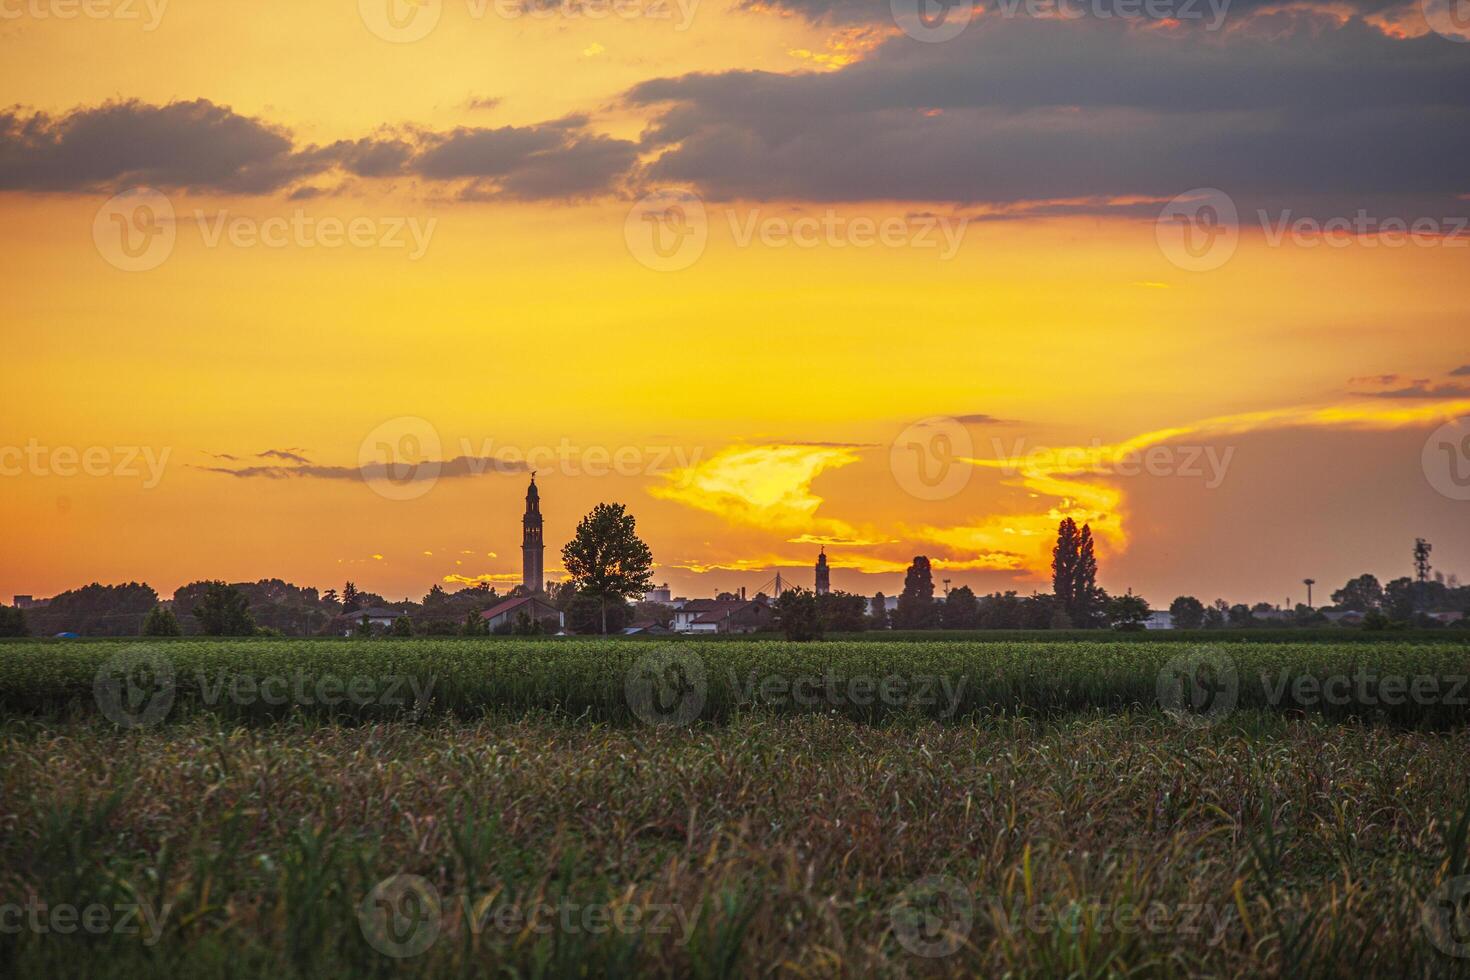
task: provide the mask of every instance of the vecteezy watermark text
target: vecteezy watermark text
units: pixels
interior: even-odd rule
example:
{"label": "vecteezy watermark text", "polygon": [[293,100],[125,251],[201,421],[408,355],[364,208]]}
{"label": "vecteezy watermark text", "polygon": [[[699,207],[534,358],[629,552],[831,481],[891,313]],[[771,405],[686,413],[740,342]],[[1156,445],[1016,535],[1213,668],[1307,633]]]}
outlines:
{"label": "vecteezy watermark text", "polygon": [[740,705],[771,707],[794,706],[812,708],[824,705],[835,708],[846,706],[900,708],[907,707],[940,708],[939,717],[950,718],[959,707],[968,679],[963,676],[952,678],[947,675],[839,675],[829,668],[823,673],[790,675],[752,671],[743,679],[732,669],[727,677]]}
{"label": "vecteezy watermark text", "polygon": [[[770,249],[910,249],[932,251],[941,262],[951,259],[959,252],[970,218],[963,215],[918,214],[878,216],[845,213],[830,207],[818,213],[771,212],[758,207],[742,208],[727,207],[722,210],[730,240],[736,248],[745,249],[756,245]],[[689,190],[672,189],[650,192],[633,204],[624,223],[625,241],[631,255],[641,264],[656,271],[678,271],[692,266],[705,252],[712,223],[710,211],[698,195]]]}
{"label": "vecteezy watermark text", "polygon": [[142,477],[144,489],[153,489],[161,482],[172,448],[157,449],[146,446],[46,446],[33,437],[23,446],[0,446],[0,477],[30,476],[70,478],[78,476],[131,478]]}
{"label": "vecteezy watermark text", "polygon": [[185,675],[176,670],[173,659],[151,644],[126,648],[102,664],[94,676],[92,693],[102,715],[125,729],[151,726],[165,719],[182,690],[188,690],[195,700],[210,709],[226,704],[244,707],[257,704],[276,707],[289,705],[337,707],[378,705],[387,707],[416,708],[429,704],[437,678],[395,674],[344,676],[295,668],[285,673],[245,674],[197,669]]}
{"label": "vecteezy watermark text", "polygon": [[151,32],[158,29],[170,0],[0,0],[0,21],[23,19],[68,21],[79,19],[93,20],[140,21],[143,32]]}
{"label": "vecteezy watermark text", "polygon": [[[226,208],[212,213],[196,208],[190,216],[204,248],[214,249],[224,246],[237,249],[377,249],[403,252],[409,261],[416,261],[426,254],[438,222],[436,217],[361,215],[352,216],[314,215],[299,207],[287,214],[262,217],[235,213]],[[93,239],[100,255],[112,266],[127,272],[148,271],[159,267],[173,254],[181,221],[170,197],[150,188],[138,187],[116,194],[101,205],[93,220]]]}
{"label": "vecteezy watermark text", "polygon": [[489,903],[461,893],[445,901],[433,884],[419,875],[398,874],[378,882],[358,906],[359,924],[367,943],[384,955],[401,959],[423,954],[445,933],[462,924],[473,937],[492,932],[511,937],[532,933],[538,935],[673,935],[678,945],[688,945],[699,917],[678,903],[602,902],[579,902],[566,897]]}
{"label": "vecteezy watermark text", "polygon": [[152,946],[158,942],[173,908],[173,903],[165,902],[156,911],[150,902],[105,904],[100,902],[78,905],[70,903],[51,903],[34,895],[22,901],[0,902],[0,933],[13,935],[28,932],[39,935],[141,935],[143,945]]}

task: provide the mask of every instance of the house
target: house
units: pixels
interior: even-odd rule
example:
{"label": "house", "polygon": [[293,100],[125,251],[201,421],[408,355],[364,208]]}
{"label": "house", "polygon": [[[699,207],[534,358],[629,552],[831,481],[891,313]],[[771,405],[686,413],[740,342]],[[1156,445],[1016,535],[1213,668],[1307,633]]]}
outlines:
{"label": "house", "polygon": [[1361,625],[1364,620],[1364,613],[1355,610],[1339,611],[1327,611],[1323,610],[1324,617],[1334,624],[1346,626],[1352,626]]}
{"label": "house", "polygon": [[1172,615],[1168,610],[1152,610],[1143,625],[1146,630],[1171,630],[1175,628]]}
{"label": "house", "polygon": [[544,593],[508,598],[485,610],[480,614],[490,632],[494,633],[508,626],[512,628],[522,614],[541,623],[546,632],[555,633],[561,631],[565,625],[564,614],[548,601]]}
{"label": "house", "polygon": [[1424,614],[1429,618],[1445,625],[1448,625],[1463,621],[1465,614],[1461,611],[1431,611]]}
{"label": "house", "polygon": [[772,609],[762,597],[754,599],[692,599],[676,610],[673,627],[675,632],[686,633],[747,633],[771,626],[774,616]]}
{"label": "house", "polygon": [[343,635],[353,635],[365,618],[374,630],[386,630],[391,628],[395,620],[405,615],[402,611],[385,607],[370,607],[342,613],[338,618],[338,630]]}
{"label": "house", "polygon": [[638,620],[626,627],[621,631],[623,635],[668,635],[672,633],[671,629],[651,620]]}

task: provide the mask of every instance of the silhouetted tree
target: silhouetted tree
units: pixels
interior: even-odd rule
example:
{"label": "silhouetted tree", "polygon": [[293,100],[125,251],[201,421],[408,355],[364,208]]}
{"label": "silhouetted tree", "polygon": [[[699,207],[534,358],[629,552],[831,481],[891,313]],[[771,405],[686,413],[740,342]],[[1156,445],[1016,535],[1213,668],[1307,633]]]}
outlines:
{"label": "silhouetted tree", "polygon": [[141,629],[141,635],[152,637],[175,637],[181,635],[181,629],[176,617],[172,611],[161,606],[156,606],[149,613],[145,619]]}
{"label": "silhouetted tree", "polygon": [[938,624],[939,611],[934,599],[934,588],[930,560],[924,556],[915,556],[906,573],[904,587],[893,615],[894,627],[898,629],[932,629]]}
{"label": "silhouetted tree", "polygon": [[604,609],[602,632],[607,633],[605,608],[609,600],[624,601],[639,598],[653,587],[651,551],[637,535],[635,518],[627,514],[623,504],[600,503],[580,521],[573,538],[561,551],[564,568],[579,591],[598,597]]}
{"label": "silhouetted tree", "polygon": [[941,606],[940,613],[941,624],[946,629],[976,629],[980,624],[980,602],[970,588],[962,585],[951,590],[945,598]]}
{"label": "silhouetted tree", "polygon": [[0,607],[0,637],[22,637],[30,635],[24,611],[17,607]]}
{"label": "silhouetted tree", "polygon": [[207,583],[203,596],[192,611],[204,635],[219,636],[252,636],[256,627],[249,611],[247,598],[239,590],[221,581]]}
{"label": "silhouetted tree", "polygon": [[517,614],[512,629],[512,634],[521,636],[540,635],[543,631],[542,625],[540,621],[532,618],[526,610],[522,609]]}
{"label": "silhouetted tree", "polygon": [[345,585],[341,596],[343,614],[353,613],[362,608],[362,600],[354,582],[348,581]]}
{"label": "silhouetted tree", "polygon": [[1115,630],[1142,630],[1151,613],[1147,600],[1133,594],[1130,590],[1127,594],[1109,599],[1107,603],[1107,618]]}
{"label": "silhouetted tree", "polygon": [[1069,517],[1060,522],[1053,551],[1052,567],[1053,579],[1053,593],[1061,606],[1070,612],[1074,605],[1075,589],[1079,552],[1078,530],[1074,520]]}
{"label": "silhouetted tree", "polygon": [[1200,600],[1192,596],[1179,596],[1171,603],[1169,610],[1173,624],[1178,629],[1198,629],[1203,626],[1205,617],[1205,607]]}
{"label": "silhouetted tree", "polygon": [[401,638],[412,637],[414,632],[411,619],[407,616],[399,616],[393,622],[390,632],[392,636]]}
{"label": "silhouetted tree", "polygon": [[889,625],[889,617],[886,605],[886,596],[881,592],[877,592],[870,605],[869,619],[871,628],[877,630],[887,629]]}
{"label": "silhouetted tree", "polygon": [[825,632],[860,632],[867,630],[866,600],[861,596],[840,591],[816,596],[818,614]]}
{"label": "silhouetted tree", "polygon": [[1072,588],[1072,604],[1068,612],[1074,626],[1080,628],[1093,628],[1105,624],[1108,596],[1096,585],[1097,565],[1090,525],[1084,524],[1078,537],[1078,550]]}
{"label": "silhouetted tree", "polygon": [[1343,588],[1332,593],[1332,600],[1340,609],[1366,612],[1377,610],[1381,607],[1383,599],[1383,590],[1377,578],[1371,574],[1363,574],[1347,582]]}
{"label": "silhouetted tree", "polygon": [[589,592],[578,592],[564,589],[562,610],[566,615],[566,625],[571,632],[581,634],[595,634],[600,632],[619,633],[632,621],[632,607],[620,597],[615,597],[610,601]]}
{"label": "silhouetted tree", "polygon": [[818,610],[817,598],[813,592],[799,588],[784,591],[775,603],[774,609],[783,633],[789,641],[806,641],[821,639],[823,635],[823,627]]}

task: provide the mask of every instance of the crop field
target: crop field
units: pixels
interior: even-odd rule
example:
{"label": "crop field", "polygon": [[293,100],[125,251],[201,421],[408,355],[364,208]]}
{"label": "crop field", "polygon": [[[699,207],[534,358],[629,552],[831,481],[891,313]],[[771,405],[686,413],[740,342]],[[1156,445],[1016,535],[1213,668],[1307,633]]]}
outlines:
{"label": "crop field", "polygon": [[26,642],[0,644],[0,976],[1080,976],[1470,977],[1470,646],[1452,639],[1406,642],[1364,643],[897,640],[649,642],[535,640]]}

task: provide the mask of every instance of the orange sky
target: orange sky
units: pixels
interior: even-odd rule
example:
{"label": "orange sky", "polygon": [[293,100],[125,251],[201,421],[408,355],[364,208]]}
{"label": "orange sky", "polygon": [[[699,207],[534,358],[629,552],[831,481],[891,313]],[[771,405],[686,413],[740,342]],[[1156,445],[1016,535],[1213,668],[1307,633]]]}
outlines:
{"label": "orange sky", "polygon": [[[1167,195],[1133,212],[985,221],[956,201],[705,199],[704,250],[684,268],[651,268],[629,218],[643,185],[559,198],[469,200],[429,180],[330,177],[308,179],[316,196],[168,187],[173,243],[156,266],[127,272],[107,207],[117,187],[0,190],[6,365],[0,455],[0,594],[47,595],[91,581],[146,580],[165,595],[190,579],[270,577],[419,598],[434,582],[518,580],[522,467],[465,476],[451,463],[435,482],[384,489],[355,475],[387,445],[410,459],[539,457],[550,571],[579,516],[601,499],[627,502],[675,592],[701,596],[807,566],[825,542],[837,588],[895,593],[911,555],[932,555],[942,577],[981,588],[1043,588],[1046,540],[1062,515],[1089,519],[1100,534],[1105,588],[1133,588],[1161,606],[1180,591],[1244,601],[1299,599],[1304,575],[1333,586],[1361,571],[1406,575],[1414,536],[1433,540],[1437,568],[1470,572],[1470,508],[1426,468],[1424,446],[1442,422],[1470,412],[1465,275],[1470,248],[1274,245],[1247,227],[1227,264],[1202,272],[1179,267],[1159,242],[1154,216]],[[584,133],[636,140],[652,115],[619,96],[645,79],[730,70],[837,71],[891,32],[705,2],[681,19],[513,18],[450,3],[423,41],[393,45],[374,36],[353,4],[166,4],[153,29],[132,20],[23,16],[0,21],[0,84],[13,104],[54,115],[127,98],[153,105],[201,98],[288,131],[296,145],[467,127],[533,126],[585,114]],[[1158,453],[1143,473],[1116,472],[1127,448]],[[933,487],[916,475],[914,460],[952,472]],[[785,238],[791,227],[821,228],[812,246]],[[886,220],[894,242],[855,243]],[[1424,398],[1382,395],[1427,378]],[[960,236],[951,249],[927,214]]]}

